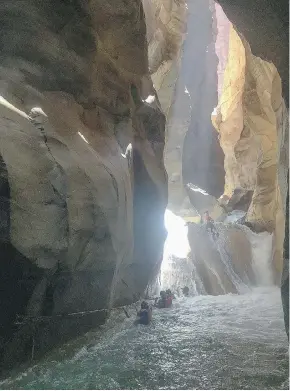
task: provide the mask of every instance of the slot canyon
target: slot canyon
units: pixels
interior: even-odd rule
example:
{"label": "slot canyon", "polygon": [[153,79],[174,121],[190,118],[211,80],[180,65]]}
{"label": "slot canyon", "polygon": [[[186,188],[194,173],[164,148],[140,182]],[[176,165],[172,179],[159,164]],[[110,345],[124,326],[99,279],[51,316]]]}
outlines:
{"label": "slot canyon", "polygon": [[[0,122],[0,251],[1,257],[0,388],[11,389],[236,389],[288,389],[289,285],[289,121],[288,2],[268,0],[105,0],[15,0],[11,2],[4,0],[0,6]],[[143,298],[149,301],[166,289],[172,289],[176,296],[171,309],[153,310],[152,326],[132,326],[132,317]],[[212,219],[211,232],[203,220],[207,211]],[[190,297],[183,297],[181,289],[187,286]]]}

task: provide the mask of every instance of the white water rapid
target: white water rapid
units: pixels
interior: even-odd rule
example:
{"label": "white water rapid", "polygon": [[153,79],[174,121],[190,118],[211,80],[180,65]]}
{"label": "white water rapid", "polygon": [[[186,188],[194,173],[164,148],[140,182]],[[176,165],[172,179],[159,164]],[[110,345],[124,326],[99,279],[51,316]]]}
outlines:
{"label": "white water rapid", "polygon": [[280,295],[277,288],[256,288],[252,292],[242,295],[198,296],[187,298],[177,298],[170,309],[154,310],[152,323],[148,326],[134,326],[135,311],[133,307],[128,310],[132,318],[127,319],[122,312],[114,312],[106,325],[50,353],[36,364],[23,367],[12,372],[0,385],[1,389],[189,389],[286,389],[288,372],[287,339],[284,330]]}
{"label": "white water rapid", "polygon": [[[114,310],[105,325],[49,353],[37,363],[31,363],[9,373],[0,384],[1,389],[162,389],[287,389],[289,384],[287,380],[288,372],[287,338],[284,329],[281,301],[279,289],[272,285],[272,275],[270,265],[272,240],[270,235],[254,234],[245,226],[232,227],[228,224],[219,224],[219,239],[211,244],[219,256],[224,273],[232,280],[233,285],[226,285],[220,270],[210,266],[219,278],[211,280],[222,287],[222,293],[217,296],[205,295],[207,287],[204,274],[198,272],[198,254],[190,262],[186,259],[189,249],[187,238],[187,227],[183,221],[168,211],[166,215],[166,223],[169,233],[165,248],[161,277],[162,288],[188,285],[191,291],[192,297],[177,297],[170,309],[154,309],[152,323],[148,326],[134,325],[136,311],[133,305],[127,308],[130,318],[126,318],[122,310]],[[238,268],[233,263],[227,247],[228,234],[234,235],[238,237],[246,235],[246,242],[253,247],[251,263],[256,278],[252,280],[246,275],[237,273]],[[239,294],[227,293],[228,287],[235,287]],[[207,234],[202,229],[197,244]]]}
{"label": "white water rapid", "polygon": [[178,292],[183,286],[188,286],[193,295],[203,294],[207,293],[203,283],[209,273],[214,276],[215,282],[219,287],[220,293],[245,293],[254,287],[260,287],[273,286],[274,280],[272,266],[272,235],[265,232],[257,234],[253,232],[246,226],[235,223],[242,216],[237,211],[236,216],[232,215],[227,223],[214,223],[218,233],[218,238],[214,238],[206,231],[205,226],[198,224],[193,224],[189,235],[194,237],[191,256],[188,238],[188,226],[182,218],[167,210],[165,216],[165,223],[168,233],[164,248],[164,255],[161,270],[161,284],[160,289],[166,289],[170,288]]}

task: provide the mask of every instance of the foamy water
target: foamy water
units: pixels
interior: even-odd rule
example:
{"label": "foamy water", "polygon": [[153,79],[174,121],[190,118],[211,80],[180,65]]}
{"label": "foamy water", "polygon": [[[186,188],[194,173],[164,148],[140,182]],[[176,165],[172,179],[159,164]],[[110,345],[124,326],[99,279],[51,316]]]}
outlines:
{"label": "foamy water", "polygon": [[135,315],[133,310],[129,310],[131,319],[122,319],[121,313],[115,314],[101,331],[93,332],[51,353],[38,364],[20,371],[14,371],[12,375],[0,384],[1,389],[150,389],[284,389],[288,371],[287,340],[284,330],[279,289],[263,288],[244,295],[205,296],[177,299],[171,309],[154,310],[152,324],[148,326],[133,326]]}
{"label": "foamy water", "polygon": [[[244,212],[234,211],[229,222],[215,223],[215,227],[219,234],[218,238],[213,238],[211,234],[207,231],[205,225],[196,225],[196,234],[200,241],[210,240],[211,246],[216,252],[216,256],[220,258],[222,265],[223,272],[232,283],[238,293],[245,293],[255,286],[272,286],[274,282],[272,263],[273,253],[273,236],[267,232],[257,233],[252,232],[247,226],[235,223],[233,222],[240,218]],[[192,249],[190,259],[188,256],[190,249],[188,239],[188,229],[186,223],[182,218],[167,210],[165,214],[165,224],[168,232],[168,236],[164,248],[164,253],[163,262],[161,268],[161,284],[160,289],[166,289],[170,288],[175,290],[188,285],[192,294],[203,294],[203,275],[199,275],[196,269],[195,260],[195,248]],[[247,238],[249,248],[251,249],[251,259],[244,258],[242,253],[239,262],[250,263],[256,281],[254,286],[246,274],[240,275],[236,272],[231,259],[232,255],[228,250],[233,230],[240,231],[241,236]],[[228,287],[223,285],[222,276],[218,274],[213,265],[207,264],[205,260],[206,267],[215,275],[216,280],[220,287],[220,291],[224,293],[229,293]]]}
{"label": "foamy water", "polygon": [[[167,213],[167,227],[169,234],[165,248],[162,272],[163,283],[170,286],[186,284],[196,296],[187,298],[177,298],[170,309],[154,309],[152,325],[146,326],[133,326],[136,315],[134,305],[128,309],[131,318],[126,319],[122,311],[113,311],[107,323],[99,330],[93,331],[50,353],[37,364],[12,371],[8,378],[0,383],[0,389],[287,389],[288,365],[287,340],[284,328],[280,293],[279,289],[272,286],[272,277],[270,268],[272,239],[268,234],[254,234],[246,227],[241,226],[253,247],[253,267],[259,278],[260,288],[242,289],[250,287],[231,269],[231,262],[223,247],[227,238],[225,225],[218,224],[220,236],[214,244],[222,259],[225,271],[239,288],[240,295],[228,294],[217,296],[203,296],[202,281],[196,273],[194,263],[185,259],[189,249],[187,238],[187,228],[184,221],[171,213]],[[179,273],[178,264],[169,258],[173,256],[183,258],[183,273]]]}

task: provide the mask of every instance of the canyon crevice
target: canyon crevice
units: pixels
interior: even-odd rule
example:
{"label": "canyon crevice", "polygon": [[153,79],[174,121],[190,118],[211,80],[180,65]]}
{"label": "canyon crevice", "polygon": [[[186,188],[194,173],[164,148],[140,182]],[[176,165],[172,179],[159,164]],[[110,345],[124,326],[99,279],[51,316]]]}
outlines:
{"label": "canyon crevice", "polygon": [[[0,112],[0,210],[1,294],[2,314],[0,328],[0,355],[8,366],[29,358],[32,339],[38,356],[53,346],[104,322],[111,307],[137,301],[159,272],[165,239],[164,214],[169,195],[168,209],[193,222],[208,208],[214,217],[223,219],[229,211],[240,209],[246,212],[245,222],[252,230],[273,233],[274,243],[273,265],[277,284],[282,271],[284,220],[287,207],[288,137],[288,51],[287,22],[281,9],[273,2],[259,0],[259,5],[219,1],[233,25],[224,31],[228,46],[220,63],[217,51],[219,8],[212,0],[143,0],[95,0],[91,1],[17,0],[12,3],[5,1],[0,5],[1,37]],[[190,230],[189,243],[198,250],[201,270],[205,251],[199,244],[199,233],[194,224]],[[255,278],[247,262],[234,258],[236,270],[251,280]],[[250,246],[241,232],[230,229],[231,240],[250,251]],[[220,294],[222,290],[211,290],[221,269],[212,275],[207,271],[207,293]],[[46,316],[46,322],[18,324],[19,318]],[[87,311],[87,315],[68,319],[64,315]],[[237,289],[225,278],[228,291],[235,293]],[[211,251],[208,259],[218,259]]]}
{"label": "canyon crevice", "polygon": [[[103,321],[110,307],[136,301],[144,291],[154,271],[160,266],[165,235],[163,218],[167,200],[167,182],[163,159],[165,117],[162,111],[149,74],[145,18],[140,2],[107,2],[99,1],[80,3],[45,1],[2,3],[0,10],[1,30],[1,95],[6,98],[1,101],[1,245],[1,279],[4,283],[1,300],[2,311],[8,315],[1,318],[1,350],[5,363],[9,365],[23,359],[28,353],[32,338],[35,342],[35,353],[39,354],[55,344],[87,330]],[[40,316],[48,316],[44,324],[16,326],[17,317]],[[98,310],[107,309],[70,320],[55,317],[54,315]],[[145,100],[148,96],[154,97],[150,103]]]}

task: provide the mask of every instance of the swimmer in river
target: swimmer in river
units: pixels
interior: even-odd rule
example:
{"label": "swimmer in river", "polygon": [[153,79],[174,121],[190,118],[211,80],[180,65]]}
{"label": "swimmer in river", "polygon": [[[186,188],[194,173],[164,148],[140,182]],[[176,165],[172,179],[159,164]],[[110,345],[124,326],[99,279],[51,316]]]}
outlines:
{"label": "swimmer in river", "polygon": [[175,298],[170,289],[166,290],[166,307],[171,307],[172,303],[172,300]]}
{"label": "swimmer in river", "polygon": [[146,301],[142,301],[140,310],[137,314],[138,318],[135,322],[135,324],[140,324],[147,325],[151,322],[152,318],[152,309]]}
{"label": "swimmer in river", "polygon": [[158,308],[166,308],[166,292],[164,291],[160,291],[160,298],[156,298],[155,301],[155,302],[154,306]]}
{"label": "swimmer in river", "polygon": [[161,291],[160,294],[160,298],[157,298],[156,297],[154,306],[158,308],[166,308],[171,307],[172,303],[173,295],[170,290],[165,291]]}
{"label": "swimmer in river", "polygon": [[189,289],[186,285],[184,288],[182,288],[183,295],[187,297],[189,296]]}

